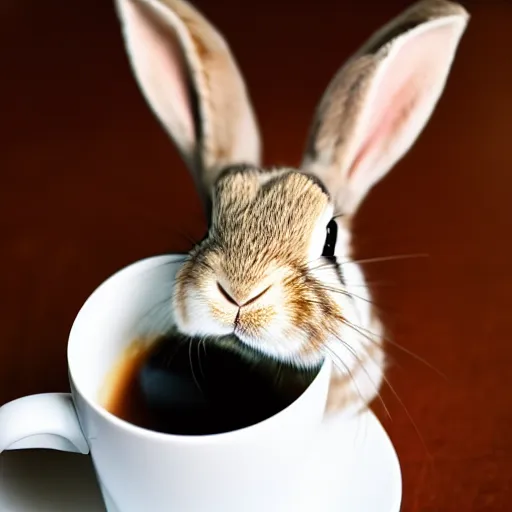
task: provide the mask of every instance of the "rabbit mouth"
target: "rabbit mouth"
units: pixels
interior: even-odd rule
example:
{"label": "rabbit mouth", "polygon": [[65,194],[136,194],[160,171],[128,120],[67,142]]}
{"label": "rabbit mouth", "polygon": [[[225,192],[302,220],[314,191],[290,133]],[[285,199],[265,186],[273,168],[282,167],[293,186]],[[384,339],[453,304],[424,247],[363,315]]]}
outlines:
{"label": "rabbit mouth", "polygon": [[222,281],[219,285],[219,273],[212,271],[208,274],[204,271],[197,272],[198,264],[192,261],[183,266],[177,279],[174,307],[179,330],[190,336],[235,337],[241,348],[246,348],[282,362],[289,362],[297,366],[309,366],[317,364],[324,357],[323,344],[330,331],[339,331],[341,310],[337,304],[344,296],[334,292],[336,302],[329,295],[329,291],[343,287],[338,271],[338,266],[334,263],[315,265],[315,269],[291,268],[285,272],[283,267],[271,272],[272,282],[260,285],[247,295],[251,300],[241,300],[240,295]]}
{"label": "rabbit mouth", "polygon": [[241,328],[236,327],[232,335],[244,351],[248,351],[256,356],[258,355],[298,367],[309,368],[319,364],[324,357],[322,352],[318,350],[304,350],[304,337],[296,335],[292,337],[267,337],[255,336]]}

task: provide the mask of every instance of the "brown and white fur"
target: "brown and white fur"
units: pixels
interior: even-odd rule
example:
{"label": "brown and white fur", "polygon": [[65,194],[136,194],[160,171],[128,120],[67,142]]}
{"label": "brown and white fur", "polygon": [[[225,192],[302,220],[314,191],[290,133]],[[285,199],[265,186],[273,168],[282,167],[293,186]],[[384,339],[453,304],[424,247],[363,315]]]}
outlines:
{"label": "brown and white fur", "polygon": [[[173,302],[178,328],[187,335],[217,337],[235,334],[240,344],[260,354],[299,367],[312,367],[326,357],[332,358],[334,367],[327,409],[354,413],[367,405],[379,392],[385,367],[381,325],[375,314],[361,268],[351,260],[351,220],[368,192],[410,148],[426,124],[444,88],[457,48],[470,16],[459,4],[441,0],[424,0],[413,5],[373,35],[335,75],[320,102],[311,127],[301,168],[261,169],[260,164],[260,141],[257,122],[240,70],[223,36],[194,7],[182,0],[115,0],[133,73],[151,109],[172,138],[193,175],[209,221],[208,236],[193,249],[178,274]],[[338,228],[334,259],[323,256],[327,225],[334,218]]]}

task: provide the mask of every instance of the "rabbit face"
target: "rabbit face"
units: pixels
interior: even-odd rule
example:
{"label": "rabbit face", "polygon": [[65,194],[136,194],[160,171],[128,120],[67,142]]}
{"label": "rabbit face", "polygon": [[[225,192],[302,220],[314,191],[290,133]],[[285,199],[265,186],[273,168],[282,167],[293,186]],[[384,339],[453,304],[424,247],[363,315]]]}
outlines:
{"label": "rabbit face", "polygon": [[174,306],[178,327],[185,333],[197,336],[235,334],[241,342],[255,350],[277,359],[301,365],[317,364],[323,356],[321,348],[331,331],[338,332],[343,318],[343,289],[340,272],[335,258],[339,229],[333,217],[334,208],[324,187],[315,179],[299,171],[288,169],[265,171],[250,167],[222,175],[216,184],[213,197],[212,222],[208,235],[192,252],[177,276]]}
{"label": "rabbit face", "polygon": [[413,146],[429,119],[443,91],[469,15],[461,5],[447,0],[419,0],[374,33],[336,73],[316,107],[299,169],[261,170],[261,146],[257,120],[240,69],[223,35],[196,9],[185,0],[115,0],[130,64],[145,99],[174,142],[192,174],[210,226],[208,236],[194,248],[179,273],[172,305],[179,328],[185,333],[200,336],[235,334],[241,345],[268,356],[300,366],[312,366],[328,354],[335,362],[329,403],[335,408],[345,408],[350,402],[365,406],[378,392],[384,368],[380,323],[375,318],[362,271],[350,258],[350,223],[367,194]]}

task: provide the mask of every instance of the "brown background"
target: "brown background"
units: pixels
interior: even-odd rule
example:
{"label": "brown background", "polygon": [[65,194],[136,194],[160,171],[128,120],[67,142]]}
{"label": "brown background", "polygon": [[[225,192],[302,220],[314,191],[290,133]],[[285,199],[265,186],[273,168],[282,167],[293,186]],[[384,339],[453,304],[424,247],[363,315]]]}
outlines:
{"label": "brown background", "polygon": [[[375,407],[398,450],[404,477],[404,511],[511,511],[512,443],[511,344],[512,229],[512,45],[508,33],[512,25],[512,2],[485,0],[465,3],[473,15],[444,95],[427,129],[413,150],[373,192],[363,206],[356,224],[359,258],[419,253],[429,256],[364,265],[396,342],[428,362],[436,371],[398,349],[391,350],[394,362],[388,377],[399,399],[388,387],[382,392],[391,420],[378,402]],[[0,235],[0,365],[0,404],[28,393],[67,390],[66,341],[73,318],[88,295],[110,274],[141,257],[189,248],[188,236],[199,238],[204,230],[199,204],[183,164],[143,101],[130,74],[111,1],[3,0],[0,4]],[[338,66],[370,32],[409,3],[405,1],[350,0],[280,1],[200,0],[196,2],[228,37],[250,85],[264,136],[266,163],[298,164],[314,105]]]}

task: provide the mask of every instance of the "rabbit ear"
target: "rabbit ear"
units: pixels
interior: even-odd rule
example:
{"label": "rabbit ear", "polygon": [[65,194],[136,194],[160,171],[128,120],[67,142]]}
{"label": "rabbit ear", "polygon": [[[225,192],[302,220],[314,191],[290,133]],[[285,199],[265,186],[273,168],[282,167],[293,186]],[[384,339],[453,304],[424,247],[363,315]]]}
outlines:
{"label": "rabbit ear", "polygon": [[211,188],[221,170],[226,166],[240,164],[258,165],[260,160],[260,141],[257,123],[244,82],[236,62],[224,38],[199,12],[183,0],[115,0],[126,48],[135,77],[149,105],[172,138],[192,173],[197,187],[209,214]]}
{"label": "rabbit ear", "polygon": [[411,147],[430,117],[444,88],[459,42],[470,16],[460,5],[442,0],[427,0],[416,3],[372,36],[369,40],[339,71],[329,85],[317,109],[302,164],[303,170],[313,174],[322,180],[334,199],[337,209],[342,213],[353,214],[367,193]]}

